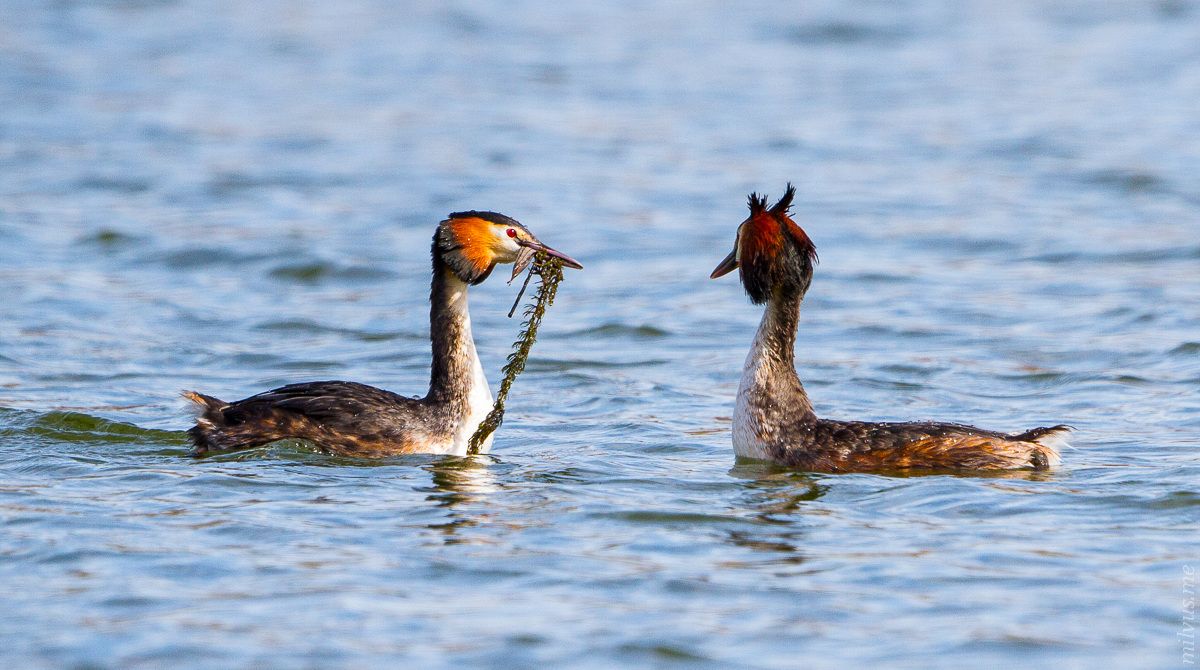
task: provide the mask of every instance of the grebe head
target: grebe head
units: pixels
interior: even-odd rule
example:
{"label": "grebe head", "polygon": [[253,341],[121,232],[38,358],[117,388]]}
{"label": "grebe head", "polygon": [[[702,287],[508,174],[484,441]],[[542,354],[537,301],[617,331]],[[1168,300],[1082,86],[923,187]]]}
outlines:
{"label": "grebe head", "polygon": [[814,245],[808,236],[788,215],[796,190],[789,182],[785,194],[771,207],[767,208],[767,197],[752,193],[749,197],[750,216],[738,228],[734,249],[711,273],[710,278],[720,277],[740,267],[740,278],[747,293],[754,304],[766,303],[777,290],[784,295],[803,295],[808,289],[817,257]]}
{"label": "grebe head", "polygon": [[469,211],[453,213],[441,223],[434,238],[434,251],[457,277],[469,285],[476,285],[485,280],[497,264],[515,262],[514,277],[530,263],[537,251],[543,251],[561,260],[566,267],[582,269],[582,265],[569,257],[544,245],[520,223],[504,215],[492,212]]}

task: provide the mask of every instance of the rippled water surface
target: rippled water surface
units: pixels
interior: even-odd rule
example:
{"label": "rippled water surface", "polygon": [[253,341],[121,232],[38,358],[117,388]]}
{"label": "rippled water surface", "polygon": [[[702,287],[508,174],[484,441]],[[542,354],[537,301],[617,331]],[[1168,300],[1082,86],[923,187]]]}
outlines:
{"label": "rippled water surface", "polygon": [[[1200,10],[1195,1],[687,3],[50,2],[0,2],[0,659],[7,668],[351,668],[448,666],[929,667],[1184,667],[1189,643],[1188,572],[1200,569]],[[464,460],[423,456],[368,462],[326,457],[297,442],[196,461],[187,457],[185,387],[233,399],[288,382],[346,378],[418,395],[428,382],[428,242],[437,221],[462,208],[504,211],[587,266],[566,276],[526,374],[518,380],[492,457]],[[802,315],[796,365],[820,413],[837,418],[953,420],[1006,431],[1064,422],[1078,429],[1060,470],[1007,476],[827,476],[734,461],[728,428],[740,369],[759,317],[732,277],[706,279],[731,246],[750,190],[779,195],[788,179],[799,187],[795,214],[822,257]],[[517,289],[495,278],[471,292],[475,335],[493,386],[519,325],[504,317]]]}

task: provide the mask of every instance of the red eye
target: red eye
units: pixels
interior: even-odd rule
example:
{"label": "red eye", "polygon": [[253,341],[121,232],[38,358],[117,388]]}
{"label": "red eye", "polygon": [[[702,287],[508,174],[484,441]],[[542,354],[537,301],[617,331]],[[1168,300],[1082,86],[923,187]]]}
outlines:
{"label": "red eye", "polygon": [[510,228],[508,229],[507,230],[507,235],[511,238],[515,238],[517,235],[515,229]]}

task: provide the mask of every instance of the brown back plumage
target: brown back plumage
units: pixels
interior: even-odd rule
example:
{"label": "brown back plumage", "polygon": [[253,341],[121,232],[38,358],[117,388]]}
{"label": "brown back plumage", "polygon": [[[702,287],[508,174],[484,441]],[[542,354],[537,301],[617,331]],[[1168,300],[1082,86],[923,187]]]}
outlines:
{"label": "brown back plumage", "polygon": [[366,385],[350,382],[324,381],[294,384],[269,391],[232,403],[190,391],[182,395],[197,405],[200,414],[196,425],[188,431],[195,446],[194,454],[200,456],[212,451],[253,448],[284,439],[310,440],[325,449],[342,455],[372,457],[415,452],[419,439],[429,432],[427,424],[437,410],[419,401]]}

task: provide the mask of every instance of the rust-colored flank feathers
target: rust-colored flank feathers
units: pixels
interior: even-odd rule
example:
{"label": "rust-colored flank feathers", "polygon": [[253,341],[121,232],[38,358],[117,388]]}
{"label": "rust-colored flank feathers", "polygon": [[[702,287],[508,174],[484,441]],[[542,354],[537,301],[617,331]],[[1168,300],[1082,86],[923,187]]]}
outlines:
{"label": "rust-colored flank feathers", "polygon": [[753,303],[767,306],[742,374],[733,421],[733,444],[737,456],[767,460],[812,471],[853,472],[907,470],[977,470],[1046,469],[1061,462],[1056,447],[1063,445],[1070,427],[1061,425],[1012,434],[984,430],[961,424],[923,422],[879,423],[818,419],[794,368],[794,351],[800,305],[811,281],[817,256],[812,240],[788,215],[796,189],[789,183],[784,196],[768,209],[767,198],[752,192],[749,201],[750,215],[739,227],[734,249],[712,272],[714,279],[738,268],[743,285]]}

